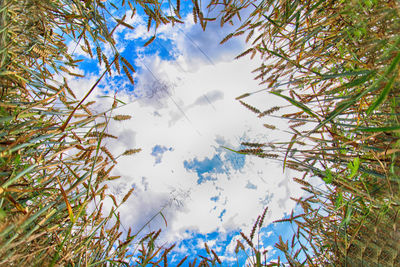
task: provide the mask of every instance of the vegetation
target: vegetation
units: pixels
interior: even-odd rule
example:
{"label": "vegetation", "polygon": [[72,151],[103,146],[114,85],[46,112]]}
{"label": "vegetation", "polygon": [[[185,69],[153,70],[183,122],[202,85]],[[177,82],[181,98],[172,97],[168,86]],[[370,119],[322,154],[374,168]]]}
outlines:
{"label": "vegetation", "polygon": [[[276,247],[285,253],[288,263],[292,266],[302,265],[323,266],[330,264],[341,266],[400,266],[399,227],[399,197],[400,175],[399,162],[400,129],[399,118],[400,7],[397,1],[352,0],[348,1],[270,1],[261,3],[251,17],[232,36],[242,32],[257,36],[249,39],[252,47],[239,56],[260,54],[265,63],[257,69],[257,79],[267,87],[266,91],[288,101],[299,112],[279,114],[280,118],[286,120],[290,127],[292,136],[291,140],[285,143],[251,144],[249,148],[240,152],[263,157],[278,153],[283,166],[298,171],[302,178],[294,178],[308,194],[306,198],[296,200],[305,212],[284,220],[297,224],[298,230],[290,243],[281,241]],[[265,112],[242,101],[254,93],[249,93],[238,97],[242,103],[261,118],[268,118],[283,107],[268,107]],[[318,176],[326,186],[318,186],[309,179]],[[266,128],[275,129],[275,126],[266,124]],[[304,240],[309,240],[308,244],[304,244]]]}
{"label": "vegetation", "polygon": [[[108,11],[101,1],[19,0],[6,0],[0,2],[0,62],[0,88],[1,92],[0,149],[0,266],[104,265],[108,263],[127,265],[131,259],[127,254],[130,244],[138,235],[129,230],[126,237],[121,234],[118,207],[129,197],[133,189],[121,200],[112,195],[106,195],[106,187],[102,182],[119,177],[110,177],[110,171],[114,168],[115,159],[103,144],[104,138],[117,138],[106,132],[108,121],[129,119],[129,116],[112,115],[112,111],[120,104],[116,98],[107,112],[96,114],[90,107],[93,102],[84,102],[106,73],[111,71],[113,63],[117,72],[120,65],[132,82],[131,73],[134,69],[115,49],[112,34],[118,26],[131,27],[121,19],[115,18],[112,23],[106,24],[104,13]],[[104,62],[106,69],[93,86],[82,99],[77,99],[64,77],[66,74],[78,76],[73,70],[79,61],[68,55],[67,40],[75,40],[91,55],[96,51],[99,63]],[[157,7],[148,2],[140,2],[142,6],[164,24],[175,20],[157,13]],[[103,215],[100,201],[109,196],[115,203],[109,214]],[[112,61],[101,51],[105,44],[113,50]],[[152,244],[153,232],[146,236],[146,244]],[[140,149],[129,149],[123,155],[135,154]],[[88,204],[94,201],[95,209],[89,209]],[[106,225],[111,219],[114,223],[112,227]],[[143,261],[148,261],[152,258],[147,256]]]}
{"label": "vegetation", "polygon": [[[247,97],[260,92],[251,92],[238,97],[242,104],[263,119],[276,115],[290,124],[292,139],[285,143],[243,144],[250,148],[238,152],[281,161],[284,167],[296,170],[302,177],[296,179],[307,193],[307,197],[297,200],[303,211],[284,220],[298,225],[298,231],[290,242],[282,240],[275,246],[286,255],[286,260],[268,263],[253,241],[256,231],[261,229],[267,209],[257,220],[249,237],[242,233],[243,241],[238,241],[237,251],[249,252],[249,264],[256,266],[305,265],[318,266],[331,264],[341,266],[393,266],[400,265],[399,167],[400,137],[399,115],[400,7],[397,1],[352,0],[346,1],[244,1],[212,1],[207,8],[223,7],[218,16],[222,25],[232,22],[244,10],[251,8],[252,12],[233,33],[224,38],[223,42],[245,33],[251,47],[239,56],[260,54],[265,63],[257,69],[257,77],[270,93],[287,100],[299,112],[285,114],[284,107],[254,107],[245,102]],[[103,144],[104,138],[116,138],[105,130],[110,119],[121,120],[130,117],[112,115],[120,103],[116,98],[106,113],[94,113],[86,99],[107,73],[122,69],[132,83],[134,68],[116,50],[112,34],[119,27],[132,28],[121,18],[112,17],[111,8],[141,8],[149,17],[149,29],[152,24],[180,23],[179,0],[172,7],[175,15],[164,14],[158,1],[121,1],[120,7],[104,1],[20,0],[3,0],[0,4],[0,154],[0,265],[14,266],[27,265],[122,265],[155,266],[168,263],[168,254],[173,247],[156,247],[155,242],[160,232],[151,232],[138,241],[137,234],[128,229],[126,237],[120,229],[118,207],[127,200],[132,190],[122,200],[107,194],[103,181],[119,178],[109,176],[116,161]],[[80,76],[73,71],[78,62],[67,52],[66,39],[76,40],[88,54],[107,66],[99,79],[82,99],[78,99],[62,77],[66,74]],[[222,264],[218,255],[206,246],[207,255],[200,257],[198,266]],[[193,1],[193,14],[204,29],[213,18],[205,18],[199,2]],[[113,200],[114,206],[109,214],[103,216],[101,200],[107,197]],[[112,55],[103,54],[104,45],[111,47]],[[124,152],[125,157],[140,150],[133,148]],[[326,185],[318,186],[311,180],[316,177]],[[266,120],[265,126],[271,130],[278,130]],[[89,203],[95,203],[93,210],[88,208]],[[187,264],[185,257],[178,265]],[[154,36],[145,43],[154,41]],[[189,265],[196,266],[196,260]],[[115,222],[111,228],[108,223]]]}

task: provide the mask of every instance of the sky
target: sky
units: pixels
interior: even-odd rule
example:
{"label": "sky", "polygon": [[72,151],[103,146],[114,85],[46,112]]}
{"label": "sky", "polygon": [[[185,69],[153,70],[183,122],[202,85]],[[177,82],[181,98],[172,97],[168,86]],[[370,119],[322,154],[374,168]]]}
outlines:
{"label": "sky", "polygon": [[[234,250],[241,231],[248,235],[258,215],[262,213],[265,207],[269,207],[260,236],[260,246],[268,250],[268,260],[274,260],[280,253],[273,248],[280,234],[288,238],[293,231],[290,224],[272,222],[289,215],[296,204],[289,197],[299,198],[302,194],[300,186],[291,180],[296,174],[286,169],[284,173],[280,162],[235,153],[225,148],[243,149],[242,142],[254,142],[263,143],[281,140],[286,142],[291,138],[284,132],[286,125],[269,117],[259,118],[234,99],[247,92],[261,91],[246,98],[246,102],[263,110],[288,104],[276,96],[266,93],[254,78],[252,71],[262,63],[260,59],[247,57],[236,60],[235,56],[247,49],[244,37],[234,38],[222,45],[218,43],[232,31],[232,27],[221,28],[218,22],[209,24],[205,32],[193,22],[191,12],[182,12],[185,24],[174,26],[161,26],[157,31],[157,39],[147,47],[142,46],[153,34],[146,30],[147,17],[139,13],[126,21],[136,30],[120,29],[113,33],[117,41],[117,47],[136,69],[134,76],[135,84],[131,84],[125,76],[114,71],[112,76],[106,76],[91,95],[89,100],[96,100],[95,109],[99,111],[110,108],[114,95],[126,104],[112,111],[113,115],[121,114],[133,116],[130,120],[119,122],[111,120],[108,127],[109,133],[118,136],[117,140],[105,138],[105,145],[115,155],[121,155],[126,149],[141,148],[141,152],[132,156],[120,157],[112,175],[121,175],[120,179],[108,182],[109,192],[122,198],[132,187],[135,193],[120,207],[121,222],[125,230],[131,226],[133,233],[145,226],[144,231],[163,229],[159,244],[176,243],[171,260],[172,265],[185,256],[205,255],[204,242],[221,256],[225,266],[233,266],[238,261],[244,264],[244,255],[236,258]],[[68,83],[78,98],[82,98],[101,74],[105,67],[93,60],[72,40],[68,45],[71,53],[85,61],[74,71],[86,75],[82,78],[68,76]],[[264,123],[277,125],[277,130],[271,130],[264,127]],[[105,54],[111,55],[110,47],[104,47]],[[105,206],[111,207],[111,199],[106,198]]]}

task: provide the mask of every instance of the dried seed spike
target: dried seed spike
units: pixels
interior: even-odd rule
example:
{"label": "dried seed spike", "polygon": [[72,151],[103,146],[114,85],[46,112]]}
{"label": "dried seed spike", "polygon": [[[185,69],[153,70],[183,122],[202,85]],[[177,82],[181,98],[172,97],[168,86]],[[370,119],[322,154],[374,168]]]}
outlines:
{"label": "dried seed spike", "polygon": [[99,63],[101,66],[102,60],[101,54],[102,55],[100,47],[96,47],[96,50]]}
{"label": "dried seed spike", "polygon": [[118,106],[118,102],[116,97],[116,93],[114,96],[114,100],[112,105],[112,109],[114,109]]}
{"label": "dried seed spike", "polygon": [[112,117],[113,119],[117,121],[121,121],[128,120],[132,118],[132,116],[128,115],[116,115]]}
{"label": "dried seed spike", "polygon": [[264,153],[261,152],[261,153],[254,154],[257,156],[261,158],[271,158],[275,159],[279,157],[279,155],[278,154]]}
{"label": "dried seed spike", "polygon": [[134,68],[129,62],[128,60],[121,56],[121,60],[132,72],[136,72]]}
{"label": "dried seed spike", "polygon": [[263,126],[269,129],[273,129],[272,130],[276,129],[276,126],[268,124],[263,124]]}
{"label": "dried seed spike", "polygon": [[255,154],[261,153],[264,151],[260,148],[256,148],[254,149],[242,149],[237,152],[241,152],[239,153]]}
{"label": "dried seed spike", "polygon": [[258,226],[260,228],[262,227],[266,214],[268,210],[268,205],[264,210],[261,216]]}
{"label": "dried seed spike", "polygon": [[243,142],[242,141],[241,145],[246,146],[259,148],[265,146],[264,144],[255,143]]}
{"label": "dried seed spike", "polygon": [[176,12],[175,12],[178,17],[181,18],[179,14],[180,14],[180,0],[177,0],[176,3],[176,10],[175,8]]}
{"label": "dried seed spike", "polygon": [[197,13],[194,7],[193,10],[194,11],[192,11],[194,23],[197,24]]}
{"label": "dried seed spike", "polygon": [[77,98],[73,92],[68,85],[67,82],[66,78],[64,76],[64,87],[71,96],[75,99],[77,99]]}
{"label": "dried seed spike", "polygon": [[181,259],[177,265],[177,267],[181,266],[186,260],[188,257],[189,256],[185,256],[185,257]]}
{"label": "dried seed spike", "polygon": [[87,107],[94,104],[95,103],[97,102],[95,101],[91,101],[87,102],[88,103],[84,105]]}
{"label": "dried seed spike", "polygon": [[132,30],[134,30],[134,27],[130,25],[125,22],[124,23],[124,18],[120,20],[118,19],[115,20],[119,23],[117,24],[119,24],[124,26]]}
{"label": "dried seed spike", "polygon": [[103,138],[107,138],[105,137],[117,139],[119,138],[113,135],[101,132],[95,131],[93,132],[88,133],[88,135],[86,136],[91,137],[98,137],[102,136]]}
{"label": "dried seed spike", "polygon": [[237,100],[239,100],[246,97],[250,96],[250,94],[248,93],[247,93],[240,95],[241,96],[234,98]]}
{"label": "dried seed spike", "polygon": [[146,41],[146,42],[143,46],[145,47],[152,43],[155,39],[156,36],[154,34],[150,39]]}
{"label": "dried seed spike", "polygon": [[121,178],[121,176],[108,176],[110,177],[107,177],[107,180],[111,181],[109,180],[115,180]]}
{"label": "dried seed spike", "polygon": [[102,146],[101,149],[115,164],[116,162],[116,160],[115,159],[109,150],[104,146]]}
{"label": "dried seed spike", "polygon": [[[250,55],[250,59],[253,59],[255,56],[257,52],[258,51],[254,49],[252,52],[251,57]],[[272,85],[274,84],[270,84],[270,87],[274,86]]]}
{"label": "dried seed spike", "polygon": [[258,216],[254,224],[250,234],[250,240],[253,240],[255,233],[260,217],[261,216]]}
{"label": "dried seed spike", "polygon": [[251,248],[254,248],[254,246],[251,240],[242,232],[240,232],[240,234],[242,237],[247,243]]}
{"label": "dried seed spike", "polygon": [[194,11],[195,9],[196,14],[199,14],[200,13],[200,9],[198,3],[198,1],[196,0],[192,0]]}
{"label": "dried seed spike", "polygon": [[82,144],[82,140],[78,135],[77,136],[75,132],[71,131],[71,132],[73,136],[71,136],[71,138],[76,140],[80,143]]}
{"label": "dried seed spike", "polygon": [[220,43],[221,44],[225,43],[227,41],[235,35],[232,33],[231,33],[229,34],[224,38],[223,39]]}
{"label": "dried seed spike", "polygon": [[112,200],[115,206],[118,206],[115,196],[111,194],[108,194],[108,195]]}
{"label": "dried seed spike", "polygon": [[117,71],[118,73],[119,75],[120,73],[120,69],[119,58],[118,53],[115,57],[114,63]]}
{"label": "dried seed spike", "polygon": [[235,247],[235,251],[234,249],[235,254],[238,254],[239,250],[240,247],[238,242],[239,242],[237,239],[237,245]]}
{"label": "dried seed spike", "polygon": [[132,155],[141,151],[143,149],[139,148],[137,149],[130,149],[125,151],[122,155]]}
{"label": "dried seed spike", "polygon": [[240,240],[237,240],[237,246],[244,251],[245,251],[245,248],[243,244]]}
{"label": "dried seed spike", "polygon": [[105,65],[108,70],[109,75],[111,76],[112,74],[111,75],[111,70],[108,59],[107,58],[104,54],[102,54],[102,58],[105,64]]}
{"label": "dried seed spike", "polygon": [[211,250],[212,253],[219,264],[223,264],[222,263],[218,256],[215,252],[214,250]]}
{"label": "dried seed spike", "polygon": [[33,47],[32,51],[33,51],[38,54],[38,55],[42,57],[46,57],[47,55],[45,51],[41,49],[36,46],[34,47]]}
{"label": "dried seed spike", "polygon": [[121,204],[125,202],[130,196],[133,192],[134,190],[134,188],[131,188],[128,192],[124,197],[121,203]]}
{"label": "dried seed spike", "polygon": [[301,122],[299,122],[295,124],[289,126],[290,128],[294,128],[305,125],[307,123],[303,121]]}
{"label": "dried seed spike", "polygon": [[79,77],[84,77],[86,76],[81,74],[70,72],[68,72],[69,75]]}
{"label": "dried seed spike", "polygon": [[206,242],[204,244],[207,254],[211,255],[210,254],[210,250]]}
{"label": "dried seed spike", "polygon": [[147,31],[149,32],[151,27],[152,19],[152,18],[150,15],[147,22]]}
{"label": "dried seed spike", "polygon": [[107,122],[102,122],[100,123],[99,123],[95,125],[96,129],[103,128],[107,125]]}
{"label": "dried seed spike", "polygon": [[87,112],[91,117],[93,115],[91,111],[85,106],[87,105],[81,105],[82,109],[86,110],[84,111]]}
{"label": "dried seed spike", "polygon": [[250,31],[246,38],[246,44],[248,42],[253,35],[254,33],[254,29]]}
{"label": "dried seed spike", "polygon": [[295,233],[292,237],[291,244],[291,249],[293,249],[295,244],[295,239],[296,235]]}
{"label": "dried seed spike", "polygon": [[276,111],[280,110],[280,107],[276,106],[274,107],[273,107],[259,114],[258,118],[259,116],[259,118],[264,116],[269,115]]}
{"label": "dried seed spike", "polygon": [[87,50],[87,51],[89,54],[91,58],[93,58],[93,54],[89,43],[85,35],[84,40],[84,42],[86,46]]}
{"label": "dried seed spike", "polygon": [[133,6],[129,0],[128,3],[128,4],[131,10],[132,10],[132,14],[131,19],[133,17],[135,12],[136,12],[136,10]]}
{"label": "dried seed spike", "polygon": [[69,73],[69,70],[63,66],[59,66],[59,69],[66,73]]}
{"label": "dried seed spike", "polygon": [[236,36],[234,37],[242,35],[245,31],[237,31],[236,34],[235,32],[233,36]]}
{"label": "dried seed spike", "polygon": [[124,64],[123,66],[122,66],[125,73],[132,84],[134,84],[134,80],[128,69]]}
{"label": "dried seed spike", "polygon": [[261,113],[259,112],[261,111],[256,108],[248,104],[243,102],[244,101],[239,100],[240,103],[247,108],[253,112],[259,114],[257,113]]}
{"label": "dried seed spike", "polygon": [[301,179],[299,179],[295,177],[294,176],[293,180],[298,183],[302,185],[312,187],[310,186],[312,185],[307,182]]}
{"label": "dried seed spike", "polygon": [[[174,9],[174,12],[176,16],[180,19],[181,19],[181,15],[178,13],[177,9]],[[178,22],[179,24],[180,21],[174,18],[172,20],[172,25],[174,25],[174,22]]]}
{"label": "dried seed spike", "polygon": [[235,57],[235,59],[238,59],[246,55],[254,50],[254,48],[250,48],[248,49],[242,53]]}

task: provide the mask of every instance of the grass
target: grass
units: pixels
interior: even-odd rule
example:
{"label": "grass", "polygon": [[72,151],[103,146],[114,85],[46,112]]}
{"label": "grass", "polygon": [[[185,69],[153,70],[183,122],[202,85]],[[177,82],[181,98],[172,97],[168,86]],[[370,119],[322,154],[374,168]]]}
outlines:
{"label": "grass", "polygon": [[[288,120],[292,137],[290,141],[271,144],[258,144],[257,153],[246,152],[260,156],[276,153],[285,167],[299,171],[302,178],[295,178],[308,193],[306,198],[297,200],[304,212],[300,218],[291,220],[300,227],[294,238],[299,242],[301,235],[311,241],[308,248],[302,247],[300,252],[289,253],[288,247],[278,243],[276,247],[284,252],[290,265],[306,265],[317,266],[331,264],[339,266],[374,266],[378,265],[393,266],[400,264],[398,241],[399,183],[399,97],[400,23],[399,16],[400,6],[394,1],[306,1],[272,1],[259,6],[254,15],[245,24],[245,32],[261,34],[249,40],[251,48],[243,54],[256,53],[264,59],[264,64],[257,70],[260,83],[266,85],[265,92],[269,92],[286,100],[300,111],[295,113],[284,113],[284,107],[278,117]],[[245,98],[259,92],[244,94],[240,102],[260,116],[260,107],[252,107],[245,103]],[[319,177],[325,186],[316,186],[307,182],[311,177]],[[273,114],[267,110],[266,120]],[[267,124],[271,130],[275,127]]]}
{"label": "grass", "polygon": [[[299,226],[290,243],[281,239],[275,246],[284,253],[286,259],[268,263],[263,251],[252,241],[261,229],[267,210],[258,218],[249,236],[242,233],[243,240],[237,242],[236,252],[245,251],[249,264],[255,266],[310,265],[359,266],[395,266],[400,264],[399,243],[400,216],[399,179],[400,126],[399,119],[400,5],[395,1],[352,0],[347,1],[270,1],[266,2],[236,1],[224,2],[219,18],[205,18],[197,0],[193,4],[193,15],[204,29],[210,20],[219,19],[221,24],[234,23],[242,10],[252,8],[252,12],[233,33],[224,38],[222,43],[246,33],[250,48],[239,56],[260,55],[264,62],[255,72],[265,90],[245,94],[237,98],[241,104],[258,116],[267,129],[277,131],[277,127],[268,123],[268,118],[276,116],[288,122],[292,137],[289,141],[261,144],[244,143],[248,148],[237,152],[282,162],[283,167],[296,170],[300,176],[295,179],[308,194],[297,201],[303,212],[281,221],[289,221]],[[122,70],[132,83],[135,70],[116,50],[112,34],[119,27],[133,28],[121,18],[114,18],[110,10],[116,7],[110,1],[2,0],[0,7],[0,265],[65,266],[123,265],[150,266],[166,265],[173,246],[159,247],[156,241],[160,231],[148,233],[141,239],[129,229],[125,234],[120,229],[119,206],[128,199],[132,190],[119,202],[116,197],[108,193],[105,181],[115,179],[110,173],[118,158],[112,155],[104,144],[105,138],[117,138],[106,130],[110,120],[122,121],[131,118],[126,115],[112,115],[119,104],[117,98],[105,113],[95,113],[87,99],[105,75]],[[67,74],[77,76],[73,68],[79,62],[68,53],[66,39],[77,41],[88,54],[106,66],[105,71],[81,99],[77,98],[65,79],[59,79]],[[165,15],[157,1],[138,1],[134,6],[131,1],[122,1],[120,8],[142,8],[148,16],[148,30],[165,23],[180,23],[180,0],[170,4],[175,16]],[[285,112],[286,107],[254,107],[245,102],[247,97],[266,91],[286,100],[297,112]],[[217,254],[206,246],[206,254],[189,263],[183,258],[179,264],[193,266],[213,266],[223,264]],[[101,201],[110,197],[114,205],[109,214],[104,214]],[[109,59],[101,49],[106,45],[111,46],[112,54]],[[141,149],[131,148],[120,156],[136,154]],[[315,186],[311,178],[319,178],[324,186]],[[212,9],[221,4],[212,0],[208,8]],[[94,209],[88,209],[89,203],[94,203]],[[145,45],[153,41],[152,36]]]}
{"label": "grass", "polygon": [[[126,115],[111,115],[118,106],[117,98],[105,113],[95,113],[86,100],[105,75],[122,67],[126,75],[133,81],[130,73],[135,71],[128,61],[119,55],[111,34],[119,25],[130,27],[121,18],[107,24],[103,14],[109,10],[101,1],[69,1],[47,0],[41,1],[7,0],[0,3],[0,20],[2,25],[0,35],[0,86],[1,90],[0,119],[0,265],[9,266],[34,265],[47,266],[60,266],[127,265],[132,258],[127,256],[131,244],[138,236],[129,232],[122,236],[118,208],[131,195],[132,190],[118,203],[116,197],[108,193],[105,181],[115,179],[109,175],[117,160],[103,143],[106,138],[118,138],[107,132],[109,120],[122,121],[131,118]],[[93,56],[92,50],[96,51],[99,63],[106,64],[106,70],[81,99],[77,98],[65,79],[56,78],[68,75],[81,76],[74,73],[74,67],[80,62],[67,53],[67,39],[79,42],[87,53]],[[155,234],[150,232],[146,239],[135,241],[145,248],[151,247]],[[114,204],[110,212],[106,215],[102,209],[102,201],[106,198],[111,198]],[[108,60],[101,47],[108,44],[114,53],[113,60]],[[131,148],[120,156],[127,156],[137,153],[140,149]],[[154,19],[163,19],[164,24],[175,19],[157,15]],[[155,9],[148,4],[139,3],[151,11]],[[150,261],[152,257],[145,253],[144,261]],[[89,203],[94,203],[94,209],[88,209]],[[156,251],[167,253],[163,247]]]}

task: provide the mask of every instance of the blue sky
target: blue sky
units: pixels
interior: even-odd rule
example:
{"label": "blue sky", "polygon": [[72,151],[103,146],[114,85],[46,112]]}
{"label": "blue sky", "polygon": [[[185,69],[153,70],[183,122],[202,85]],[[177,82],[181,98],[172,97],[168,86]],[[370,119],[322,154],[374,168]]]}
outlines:
{"label": "blue sky", "polygon": [[[233,58],[247,48],[243,38],[237,38],[222,45],[218,44],[233,28],[220,28],[219,22],[209,24],[206,32],[193,23],[190,7],[186,6],[181,14],[185,24],[176,27],[162,26],[157,30],[158,38],[146,48],[142,46],[154,33],[147,33],[146,26],[147,19],[140,10],[135,17],[125,21],[135,27],[134,31],[123,29],[116,31],[117,46],[136,69],[134,85],[130,84],[127,78],[114,71],[112,76],[107,76],[90,97],[98,103],[93,107],[99,111],[110,107],[114,95],[127,104],[113,111],[113,114],[127,114],[132,116],[132,120],[121,122],[110,121],[109,132],[119,136],[118,140],[107,140],[106,145],[115,156],[130,148],[142,148],[142,152],[132,157],[120,157],[112,175],[121,175],[121,179],[109,183],[109,191],[121,197],[132,187],[136,188],[134,194],[120,209],[121,221],[125,228],[138,229],[161,210],[169,225],[159,216],[149,223],[145,230],[163,228],[160,243],[177,242],[170,264],[189,253],[192,258],[199,254],[205,256],[204,241],[220,255],[224,255],[224,266],[236,266],[236,258],[233,251],[240,232],[249,233],[253,223],[267,205],[269,209],[261,235],[262,246],[269,249],[268,255],[272,260],[280,254],[272,248],[280,234],[286,235],[291,232],[290,224],[271,224],[272,221],[280,219],[291,212],[295,204],[289,197],[298,197],[302,194],[299,186],[292,181],[293,173],[282,171],[282,166],[277,162],[234,153],[224,148],[241,149],[240,142],[265,142],[290,139],[284,132],[286,126],[278,123],[276,132],[264,128],[262,123],[275,124],[271,118],[259,119],[234,100],[237,96],[262,89],[254,79],[251,71],[261,64],[260,58],[235,60]],[[100,66],[80,49],[72,41],[69,46],[76,56],[86,59],[77,70],[86,74],[85,78],[68,77],[69,84],[79,98],[89,89],[104,69],[104,64]],[[245,100],[251,104],[264,109],[279,105],[287,105],[280,100],[261,92]],[[109,47],[103,47],[103,51],[109,56],[111,51]],[[244,262],[244,254],[238,258],[240,267]],[[111,204],[111,199],[105,199],[105,207]]]}

